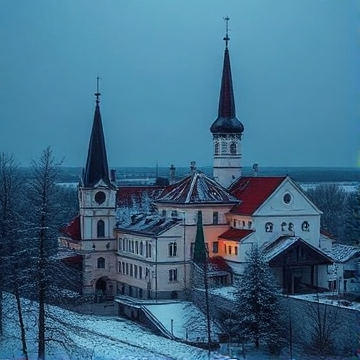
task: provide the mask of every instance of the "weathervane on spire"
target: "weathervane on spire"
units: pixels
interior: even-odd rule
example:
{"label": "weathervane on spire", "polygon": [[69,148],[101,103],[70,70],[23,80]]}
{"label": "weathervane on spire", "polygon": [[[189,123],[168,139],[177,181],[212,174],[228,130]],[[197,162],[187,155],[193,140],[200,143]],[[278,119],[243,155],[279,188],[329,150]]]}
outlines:
{"label": "weathervane on spire", "polygon": [[100,95],[99,88],[99,83],[100,79],[98,75],[97,80],[97,91],[94,95],[96,96],[96,103],[99,104],[99,100],[100,102],[99,98],[101,94]]}
{"label": "weathervane on spire", "polygon": [[226,17],[224,17],[225,22],[226,20],[226,36],[222,39],[225,40],[226,48],[228,47],[228,42],[230,39],[228,35],[228,30],[229,32],[228,26],[228,22],[230,19],[227,15]]}

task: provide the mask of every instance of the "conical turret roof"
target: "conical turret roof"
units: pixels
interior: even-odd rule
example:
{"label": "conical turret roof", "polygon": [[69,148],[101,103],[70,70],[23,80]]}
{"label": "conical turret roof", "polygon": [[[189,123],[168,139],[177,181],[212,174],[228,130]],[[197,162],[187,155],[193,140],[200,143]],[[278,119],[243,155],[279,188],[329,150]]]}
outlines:
{"label": "conical turret roof", "polygon": [[236,117],[234,94],[233,87],[231,71],[229,51],[227,44],[229,39],[228,35],[223,39],[226,40],[226,46],[224,55],[224,59],[222,77],[220,94],[219,103],[218,116],[212,125],[210,129],[211,133],[221,133],[225,134],[230,133],[242,133],[244,130],[244,126]]}
{"label": "conical turret roof", "polygon": [[99,102],[99,97],[100,95],[97,91],[96,96],[96,104],[93,123],[91,135],[89,144],[87,160],[83,175],[83,185],[86,187],[91,187],[97,184],[101,179],[107,186],[112,186],[111,182],[109,178],[109,173],[106,149],[101,116]]}

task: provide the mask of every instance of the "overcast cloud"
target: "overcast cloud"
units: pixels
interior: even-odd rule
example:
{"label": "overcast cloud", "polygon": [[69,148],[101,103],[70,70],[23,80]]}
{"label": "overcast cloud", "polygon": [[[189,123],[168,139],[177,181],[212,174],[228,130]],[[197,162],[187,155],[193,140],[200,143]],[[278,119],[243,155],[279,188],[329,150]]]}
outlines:
{"label": "overcast cloud", "polygon": [[160,166],[187,166],[192,159],[200,166],[212,165],[212,137],[208,129],[216,118],[224,48],[224,16],[230,16],[230,54],[236,102],[237,115],[245,127],[242,143],[243,163],[248,166],[257,161],[261,166],[358,166],[360,151],[360,121],[359,117],[360,81],[360,2],[355,0],[174,0],[1,0],[0,5],[0,150],[11,153],[26,166],[32,158],[37,158],[46,146],[51,146],[57,158],[64,158],[67,166],[85,166],[95,102],[96,76],[100,75],[101,109],[110,166],[154,166],[157,160]]}

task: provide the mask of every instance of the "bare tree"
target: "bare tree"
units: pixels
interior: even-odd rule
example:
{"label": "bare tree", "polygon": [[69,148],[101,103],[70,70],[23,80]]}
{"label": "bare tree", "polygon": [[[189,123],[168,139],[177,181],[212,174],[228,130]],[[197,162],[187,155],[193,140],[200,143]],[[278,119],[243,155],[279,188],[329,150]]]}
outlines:
{"label": "bare tree", "polygon": [[347,219],[349,211],[349,198],[346,192],[338,184],[326,184],[328,183],[318,185],[314,188],[306,191],[306,194],[323,213],[321,217],[321,228],[334,235],[339,242],[347,242]]}
{"label": "bare tree", "polygon": [[38,359],[44,360],[46,343],[55,341],[65,347],[72,343],[65,330],[65,319],[58,319],[47,304],[63,305],[69,298],[69,293],[77,297],[81,282],[81,273],[79,269],[69,267],[62,259],[61,255],[58,251],[58,230],[63,220],[63,214],[59,211],[58,204],[60,188],[56,183],[60,168],[60,163],[55,161],[51,149],[47,148],[43,152],[39,160],[32,163],[32,175],[27,190],[30,213],[29,223],[32,230],[32,238],[28,249],[33,259],[28,271],[33,280],[33,287],[31,293],[36,294],[35,299],[38,304]]}
{"label": "bare tree", "polygon": [[335,353],[336,349],[336,337],[338,332],[342,325],[339,307],[323,304],[322,305],[319,301],[315,303],[309,303],[307,307],[307,326],[306,330],[310,336],[305,337],[309,340],[305,344],[305,349],[312,353],[319,355],[330,355]]}
{"label": "bare tree", "polygon": [[12,156],[1,152],[0,157],[0,236],[1,258],[1,265],[0,312],[0,328],[2,331],[2,290],[4,289],[15,294],[17,314],[20,327],[22,347],[22,351],[26,359],[28,359],[24,320],[20,297],[21,293],[21,289],[26,280],[24,279],[23,262],[26,261],[25,246],[23,236],[25,226],[24,222],[22,205],[23,191],[23,179],[17,163]]}

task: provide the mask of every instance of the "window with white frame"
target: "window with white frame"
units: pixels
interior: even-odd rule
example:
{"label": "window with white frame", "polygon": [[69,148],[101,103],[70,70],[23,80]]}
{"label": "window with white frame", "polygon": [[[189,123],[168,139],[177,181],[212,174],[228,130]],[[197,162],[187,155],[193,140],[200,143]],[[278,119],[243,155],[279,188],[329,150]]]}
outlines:
{"label": "window with white frame", "polygon": [[168,255],[171,257],[176,257],[177,255],[177,243],[175,242],[171,242],[170,244],[169,242],[168,249]]}
{"label": "window with white frame", "polygon": [[177,280],[177,269],[170,269],[169,272],[169,281],[172,282],[176,282]]}

